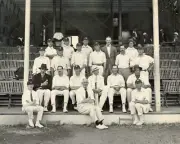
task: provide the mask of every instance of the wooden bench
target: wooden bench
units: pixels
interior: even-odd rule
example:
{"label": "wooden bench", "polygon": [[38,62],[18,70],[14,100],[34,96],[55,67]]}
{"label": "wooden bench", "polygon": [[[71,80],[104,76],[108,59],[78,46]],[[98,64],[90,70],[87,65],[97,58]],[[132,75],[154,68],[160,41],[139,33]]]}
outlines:
{"label": "wooden bench", "polygon": [[177,95],[176,103],[174,104],[177,104],[177,101],[179,105],[180,103],[179,95],[180,93],[180,80],[164,80],[162,82],[163,84],[163,88],[165,96],[166,102],[169,95]]}
{"label": "wooden bench", "polygon": [[[12,68],[16,69],[20,67],[24,67],[24,60],[0,60],[0,69],[14,69]],[[30,59],[29,64],[30,69],[32,69],[33,65],[33,62],[35,61],[31,60]]]}
{"label": "wooden bench", "polygon": [[[160,68],[160,78],[165,80],[165,79],[169,80],[167,79],[179,79],[180,75],[180,68],[168,68],[162,67],[164,68]],[[154,79],[154,71],[153,70],[149,72],[149,77],[150,79]]]}
{"label": "wooden bench", "polygon": [[[11,69],[1,69],[0,72],[0,80],[13,80],[15,77],[14,72],[17,70],[13,68]],[[32,69],[30,69],[29,72],[29,78],[32,78]]]}
{"label": "wooden bench", "polygon": [[[24,54],[22,53],[1,53],[0,56],[1,60],[24,60]],[[30,53],[30,60],[34,60],[35,58],[39,56],[39,54],[37,53]]]}
{"label": "wooden bench", "polygon": [[[1,99],[3,96],[3,99],[2,99],[4,104],[2,105],[6,104],[4,105],[8,105],[8,108],[10,108],[11,104],[11,100],[10,96],[12,92],[13,85],[13,81],[0,81],[0,93]],[[5,103],[4,102],[7,101],[7,104]]]}

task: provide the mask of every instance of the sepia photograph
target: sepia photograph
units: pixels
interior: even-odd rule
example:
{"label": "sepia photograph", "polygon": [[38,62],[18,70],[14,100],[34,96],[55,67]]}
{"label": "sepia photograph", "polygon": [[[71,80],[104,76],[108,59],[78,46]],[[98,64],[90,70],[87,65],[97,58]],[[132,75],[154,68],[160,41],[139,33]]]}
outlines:
{"label": "sepia photograph", "polygon": [[180,144],[180,40],[179,36],[180,32],[180,0],[0,0],[0,144]]}

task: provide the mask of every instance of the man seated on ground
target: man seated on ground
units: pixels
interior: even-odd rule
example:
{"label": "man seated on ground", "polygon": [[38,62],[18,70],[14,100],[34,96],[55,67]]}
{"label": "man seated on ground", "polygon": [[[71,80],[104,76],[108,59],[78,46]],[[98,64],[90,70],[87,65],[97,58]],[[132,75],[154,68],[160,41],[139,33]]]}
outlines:
{"label": "man seated on ground", "polygon": [[47,42],[48,46],[45,50],[45,54],[43,54],[51,60],[55,55],[56,57],[57,53],[56,49],[54,49],[53,44],[54,46],[54,41],[52,39],[48,39]]}
{"label": "man seated on ground", "polygon": [[66,113],[68,112],[67,107],[69,99],[69,79],[67,75],[64,75],[63,71],[63,67],[61,66],[59,66],[57,67],[58,75],[55,75],[53,78],[52,87],[51,96],[52,112],[56,112],[56,96],[59,95],[64,96],[64,103],[63,112]]}
{"label": "man seated on ground", "polygon": [[92,66],[94,66],[98,67],[99,71],[100,76],[101,75],[105,75],[104,74],[106,63],[106,57],[105,53],[101,51],[100,46],[101,45],[97,42],[95,42],[94,47],[95,50],[90,54],[89,63],[89,65],[92,71]]}
{"label": "man seated on ground", "polygon": [[51,71],[52,75],[56,75],[58,74],[57,69],[58,66],[62,66],[64,71],[64,74],[69,76],[70,72],[70,64],[69,60],[65,57],[63,55],[63,49],[62,47],[58,47],[57,50],[57,55],[53,57],[52,61],[51,62]]}
{"label": "man seated on ground", "polygon": [[107,84],[109,89],[108,93],[109,101],[109,112],[112,113],[113,113],[113,105],[114,95],[116,94],[120,94],[121,96],[122,106],[122,110],[125,114],[126,110],[125,106],[126,102],[126,95],[125,82],[123,77],[121,76],[123,75],[118,74],[118,68],[117,66],[113,66],[112,71],[112,73],[109,77],[108,75]]}
{"label": "man seated on ground", "polygon": [[[100,75],[99,74],[99,68],[96,66],[92,66],[92,71],[93,75],[91,75],[88,79],[89,82],[89,86],[92,88],[94,95],[95,100],[95,104],[98,106],[100,106],[101,110],[105,102],[107,96],[108,90],[108,89],[109,88],[105,87],[104,82],[104,77]],[[100,100],[99,102],[99,98],[100,96]]]}
{"label": "man seated on ground", "polygon": [[149,71],[153,68],[154,64],[154,59],[150,56],[146,55],[144,52],[144,48],[142,47],[138,47],[138,57],[136,57],[132,62],[131,60],[131,64],[130,64],[132,68],[134,65],[139,65],[142,69],[142,71],[143,75],[147,77],[148,80],[149,78]]}
{"label": "man seated on ground", "polygon": [[30,127],[34,127],[34,125],[33,118],[34,120],[33,112],[37,112],[37,118],[35,126],[40,128],[44,127],[40,124],[41,119],[42,121],[43,111],[43,107],[39,105],[39,100],[37,94],[38,93],[33,90],[33,86],[34,86],[32,81],[30,79],[27,83],[27,85],[28,89],[23,92],[22,99],[22,110],[28,114],[28,118],[29,124]]}
{"label": "man seated on ground", "polygon": [[42,65],[40,64],[46,64],[48,69],[47,73],[48,72],[49,74],[50,70],[50,62],[49,58],[44,56],[45,51],[44,48],[40,48],[39,51],[40,56],[36,58],[35,57],[33,68],[33,75],[40,73],[40,69],[38,68]]}
{"label": "man seated on ground", "polygon": [[39,98],[40,104],[41,106],[42,104],[43,98],[44,96],[44,111],[47,112],[48,110],[47,108],[50,98],[51,91],[50,93],[52,83],[52,79],[50,75],[46,74],[47,69],[48,71],[46,64],[42,64],[40,68],[39,68],[41,72],[33,76],[33,78],[34,90],[37,91],[37,94]]}
{"label": "man seated on ground", "polygon": [[85,77],[80,75],[81,71],[80,67],[81,66],[78,65],[74,66],[74,68],[75,73],[72,77],[71,75],[70,82],[70,89],[71,89],[70,93],[70,97],[72,101],[72,103],[74,107],[74,109],[77,109],[76,100],[76,91],[81,87],[82,81]]}
{"label": "man seated on ground", "polygon": [[[81,69],[81,75],[84,76],[85,76],[85,69],[87,65],[87,60],[86,56],[82,53],[82,44],[81,43],[77,43],[76,47],[77,49],[77,51],[73,53],[71,61],[72,68],[73,67],[76,65],[79,65]],[[74,68],[73,71],[73,76],[75,72],[74,73]]]}
{"label": "man seated on ground", "polygon": [[[127,84],[127,95],[128,105],[131,101],[132,97],[132,91],[136,88],[135,81],[139,79],[142,81],[142,87],[147,91],[148,95],[148,99],[151,104],[152,100],[152,93],[151,86],[149,82],[149,81],[146,76],[143,76],[145,75],[141,72],[142,68],[137,65],[135,65],[133,69],[134,69],[134,73],[128,77]],[[150,109],[151,111],[153,110],[151,109]]]}
{"label": "man seated on ground", "polygon": [[87,79],[83,79],[82,84],[82,86],[78,89],[76,93],[77,105],[77,109],[79,113],[86,115],[90,115],[90,116],[94,123],[95,122],[97,130],[98,129],[107,129],[108,127],[103,124],[103,119],[104,121],[100,108],[97,106],[95,106],[94,101],[95,103],[94,96],[92,89],[87,85],[89,84]]}
{"label": "man seated on ground", "polygon": [[132,91],[132,99],[130,103],[130,111],[133,118],[133,124],[138,125],[142,125],[144,122],[144,118],[143,113],[148,113],[150,109],[149,94],[143,87],[142,88],[143,82],[139,79],[135,81],[136,88]]}

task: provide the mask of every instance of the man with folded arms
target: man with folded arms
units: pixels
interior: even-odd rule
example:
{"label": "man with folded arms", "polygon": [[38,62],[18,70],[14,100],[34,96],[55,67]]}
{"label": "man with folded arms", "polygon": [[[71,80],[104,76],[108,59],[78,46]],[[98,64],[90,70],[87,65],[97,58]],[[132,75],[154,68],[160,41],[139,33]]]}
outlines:
{"label": "man with folded arms", "polygon": [[89,84],[87,79],[83,79],[82,84],[82,86],[78,89],[76,93],[77,105],[77,109],[79,113],[86,115],[90,115],[90,116],[94,123],[95,122],[97,130],[98,129],[107,129],[108,127],[103,124],[103,120],[104,120],[100,109],[99,107],[94,105],[95,100],[94,99],[94,95],[92,90],[88,84]]}
{"label": "man with folded arms", "polygon": [[67,107],[69,99],[69,79],[67,75],[64,75],[63,71],[63,67],[61,66],[59,66],[57,67],[58,75],[55,75],[53,78],[52,87],[51,96],[52,112],[56,112],[56,96],[59,95],[64,96],[64,103],[63,112],[66,113],[68,112]]}
{"label": "man with folded arms", "polygon": [[71,89],[70,93],[70,97],[72,101],[72,103],[74,107],[74,109],[77,109],[76,102],[76,91],[81,87],[82,81],[85,77],[81,75],[80,76],[81,70],[79,65],[78,65],[74,66],[74,68],[75,73],[72,77],[71,75],[70,82],[70,89]]}
{"label": "man with folded arms", "polygon": [[97,42],[95,42],[94,47],[95,51],[94,51],[90,54],[89,65],[91,67],[91,71],[92,71],[92,67],[93,65],[97,67],[98,67],[99,71],[99,74],[102,75],[104,74],[104,72],[106,64],[106,57],[105,53],[100,50],[100,44]]}
{"label": "man with folded arms", "polygon": [[[134,68],[134,73],[128,77],[127,84],[127,95],[128,103],[130,103],[132,98],[132,91],[136,88],[135,81],[139,79],[142,81],[142,87],[147,91],[149,99],[148,97],[148,99],[151,104],[152,100],[152,93],[151,86],[149,82],[149,81],[146,76],[143,76],[145,75],[141,72],[142,68],[137,65],[135,65]],[[149,110],[152,111],[152,109]]]}
{"label": "man with folded arms", "polygon": [[33,76],[33,78],[34,90],[37,91],[37,94],[39,98],[40,104],[41,105],[42,105],[43,99],[44,97],[44,111],[46,112],[48,111],[47,107],[50,99],[52,80],[51,76],[47,74],[46,73],[47,69],[48,71],[46,64],[42,64],[40,68],[39,68],[41,72]]}
{"label": "man with folded arms", "polygon": [[144,122],[144,115],[142,114],[147,113],[148,113],[150,109],[149,97],[148,96],[149,94],[148,93],[142,86],[143,82],[139,79],[135,81],[136,88],[132,91],[132,99],[130,105],[130,111],[133,118],[133,124],[138,125],[142,125]]}
{"label": "man with folded arms", "polygon": [[37,94],[38,93],[33,90],[33,88],[34,86],[32,81],[30,79],[27,83],[27,85],[28,89],[23,92],[22,98],[22,102],[23,108],[22,106],[22,111],[26,112],[28,114],[29,124],[30,127],[34,127],[33,118],[34,120],[33,112],[37,112],[37,118],[35,126],[39,128],[43,128],[43,127],[40,123],[41,119],[42,121],[43,111],[43,107],[39,105],[39,100]]}
{"label": "man with folded arms", "polygon": [[109,100],[109,106],[110,104],[109,112],[112,113],[113,113],[113,104],[114,94],[120,94],[121,96],[122,106],[122,110],[125,114],[126,110],[125,106],[126,102],[126,94],[125,83],[124,79],[122,75],[118,74],[118,67],[114,65],[112,69],[112,74],[109,76],[108,77],[107,82],[109,90],[108,92]]}

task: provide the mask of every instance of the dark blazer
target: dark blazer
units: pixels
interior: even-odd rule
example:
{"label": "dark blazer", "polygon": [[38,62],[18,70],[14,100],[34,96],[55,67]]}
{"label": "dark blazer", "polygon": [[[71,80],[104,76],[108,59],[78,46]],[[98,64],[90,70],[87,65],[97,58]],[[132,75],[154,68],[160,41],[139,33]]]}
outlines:
{"label": "dark blazer", "polygon": [[108,51],[106,46],[103,47],[102,50],[105,54],[106,56],[106,61],[107,59],[106,64],[106,69],[110,69],[109,68],[111,69],[114,64],[115,66],[115,62],[117,54],[117,49],[113,46],[111,44],[111,50],[110,48],[111,52],[110,50],[110,55],[109,57]]}
{"label": "dark blazer", "polygon": [[[43,89],[47,89],[51,90],[52,84],[52,77],[50,75],[46,74],[45,75],[42,79],[41,74],[42,73],[39,73],[33,76],[33,78],[34,90],[37,90],[38,88]],[[41,86],[41,83],[46,82],[44,81],[48,80],[48,85],[44,86]]]}

